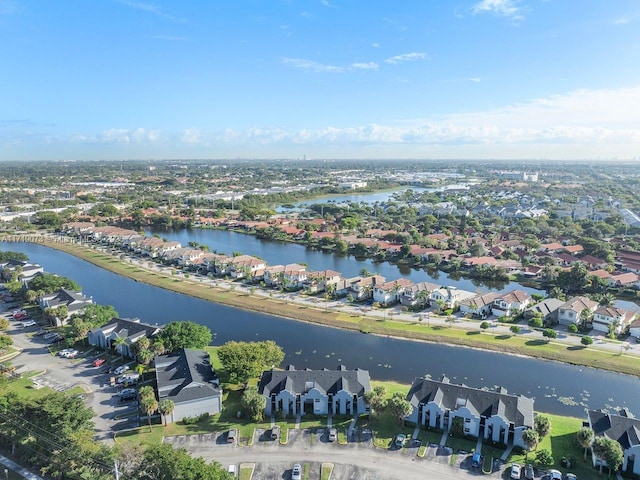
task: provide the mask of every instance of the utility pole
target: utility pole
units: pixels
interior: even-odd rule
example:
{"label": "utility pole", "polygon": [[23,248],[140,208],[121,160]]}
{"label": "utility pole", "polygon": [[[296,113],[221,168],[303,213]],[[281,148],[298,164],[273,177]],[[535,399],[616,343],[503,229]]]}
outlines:
{"label": "utility pole", "polygon": [[114,470],[115,480],[119,480],[120,478],[118,467],[118,460],[116,459],[114,459]]}

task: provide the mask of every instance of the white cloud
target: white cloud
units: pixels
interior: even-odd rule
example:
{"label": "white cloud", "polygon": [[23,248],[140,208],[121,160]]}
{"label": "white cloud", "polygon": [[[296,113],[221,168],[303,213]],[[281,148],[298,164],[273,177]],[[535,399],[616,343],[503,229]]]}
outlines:
{"label": "white cloud", "polygon": [[96,137],[77,136],[76,138],[81,142],[90,143],[104,143],[127,144],[142,144],[155,143],[161,139],[160,130],[140,128],[134,129],[112,128],[104,131]]}
{"label": "white cloud", "polygon": [[489,13],[515,20],[523,20],[524,16],[521,8],[518,6],[519,0],[482,0],[474,5],[471,10],[473,14]]}
{"label": "white cloud", "polygon": [[393,64],[397,64],[401,63],[414,61],[428,59],[428,54],[421,52],[413,52],[394,56],[386,59],[385,63]]}
{"label": "white cloud", "polygon": [[328,7],[333,7],[328,0],[320,0],[320,2],[323,6]]}
{"label": "white cloud", "polygon": [[378,48],[380,47],[379,43],[372,43],[371,47],[372,46],[374,48]]}
{"label": "white cloud", "polygon": [[343,73],[345,69],[341,67],[330,65],[323,64],[313,61],[304,59],[294,58],[284,58],[281,62],[285,65],[300,69],[309,70],[318,73]]}
{"label": "white cloud", "polygon": [[470,77],[469,79],[468,77],[468,81],[475,82],[473,83],[477,83],[481,82],[481,79],[478,77]]}
{"label": "white cloud", "polygon": [[627,24],[631,21],[627,18],[619,18],[613,21],[613,23],[617,25],[622,25]]}
{"label": "white cloud", "polygon": [[134,9],[154,14],[161,17],[174,21],[179,21],[181,22],[185,20],[176,18],[175,16],[171,15],[164,11],[163,7],[159,5],[152,3],[145,2],[133,0],[115,0],[119,3]]}
{"label": "white cloud", "polygon": [[197,144],[201,142],[203,138],[201,130],[197,128],[187,128],[182,131],[181,140],[182,142],[190,144]]}
{"label": "white cloud", "polygon": [[373,62],[367,62],[365,63],[355,63],[351,64],[351,68],[357,70],[377,70],[379,66],[377,63]]}

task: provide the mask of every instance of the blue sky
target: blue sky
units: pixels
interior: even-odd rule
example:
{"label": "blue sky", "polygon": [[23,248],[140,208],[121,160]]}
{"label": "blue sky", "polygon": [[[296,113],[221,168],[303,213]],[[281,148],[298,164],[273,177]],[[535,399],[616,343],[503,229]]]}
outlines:
{"label": "blue sky", "polygon": [[307,0],[229,0],[152,2],[147,0],[0,0],[0,160],[79,159],[246,158],[306,158],[639,159],[640,153],[640,3],[636,0]]}

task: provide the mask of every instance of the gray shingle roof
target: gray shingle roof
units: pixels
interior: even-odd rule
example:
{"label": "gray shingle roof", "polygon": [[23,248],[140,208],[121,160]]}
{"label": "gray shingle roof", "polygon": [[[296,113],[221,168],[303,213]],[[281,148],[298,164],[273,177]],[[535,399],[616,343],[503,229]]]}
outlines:
{"label": "gray shingle roof", "polygon": [[156,376],[159,399],[162,400],[166,398],[170,399],[176,404],[213,397],[221,396],[221,390],[209,382],[214,379],[214,373],[209,362],[209,354],[203,350],[182,349],[178,352],[166,355],[159,355],[155,357]]}
{"label": "gray shingle roof", "polygon": [[94,331],[102,331],[105,336],[108,336],[111,332],[115,332],[119,337],[128,338],[134,338],[144,334],[150,338],[157,334],[161,329],[161,327],[141,322],[138,318],[132,319],[114,318],[111,322],[101,327],[94,329]]}
{"label": "gray shingle roof", "polygon": [[624,415],[611,414],[598,410],[591,410],[588,412],[590,425],[596,436],[605,436],[618,442],[624,450],[632,446],[640,445],[640,420],[631,416],[626,411]]}
{"label": "gray shingle roof", "polygon": [[360,369],[348,370],[343,366],[339,366],[337,370],[296,370],[290,365],[287,370],[269,370],[262,373],[258,389],[260,393],[267,396],[278,393],[284,390],[302,394],[312,388],[316,388],[325,393],[330,393],[334,394],[343,389],[351,394],[361,396],[366,392],[371,390],[369,371]]}
{"label": "gray shingle roof", "polygon": [[460,384],[450,384],[448,378],[443,376],[441,380],[433,380],[425,378],[415,378],[406,398],[414,407],[421,403],[426,404],[432,401],[445,410],[455,410],[461,406],[466,407],[479,416],[488,418],[499,413],[507,422],[512,422],[517,426],[533,426],[534,399],[526,397],[509,394],[503,389],[494,391],[479,389]]}

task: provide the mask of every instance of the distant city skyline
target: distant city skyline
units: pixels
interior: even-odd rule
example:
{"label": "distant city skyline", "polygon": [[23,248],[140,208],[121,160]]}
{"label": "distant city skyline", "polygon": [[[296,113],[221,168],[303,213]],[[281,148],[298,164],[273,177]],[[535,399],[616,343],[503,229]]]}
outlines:
{"label": "distant city skyline", "polygon": [[4,71],[0,79],[0,160],[29,160],[285,158],[390,159],[640,159],[640,3],[635,0],[605,2],[595,0],[407,0],[403,2],[340,0],[245,0],[217,2],[129,0],[77,1],[0,0],[0,55]]}

